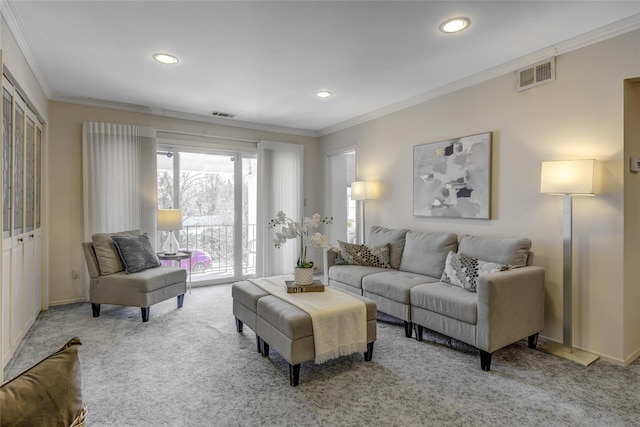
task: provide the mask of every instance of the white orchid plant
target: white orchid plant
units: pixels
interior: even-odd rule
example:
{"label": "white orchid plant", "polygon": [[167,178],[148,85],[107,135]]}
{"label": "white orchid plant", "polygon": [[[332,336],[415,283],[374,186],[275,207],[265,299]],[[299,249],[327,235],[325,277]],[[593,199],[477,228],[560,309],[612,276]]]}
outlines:
{"label": "white orchid plant", "polygon": [[276,248],[280,248],[287,240],[300,238],[300,255],[297,264],[297,268],[313,268],[313,262],[307,261],[307,246],[327,248],[331,248],[327,236],[313,230],[319,228],[321,224],[330,224],[333,222],[327,217],[323,217],[317,213],[310,217],[304,217],[302,223],[294,221],[283,212],[279,211],[276,216],[268,222],[268,229],[276,229],[275,236],[273,241]]}

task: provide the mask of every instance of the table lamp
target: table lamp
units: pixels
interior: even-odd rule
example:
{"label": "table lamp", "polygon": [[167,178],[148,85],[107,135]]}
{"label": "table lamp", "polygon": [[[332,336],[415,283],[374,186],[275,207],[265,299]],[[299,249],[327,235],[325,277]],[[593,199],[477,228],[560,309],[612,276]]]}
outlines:
{"label": "table lamp", "polygon": [[181,210],[177,209],[158,209],[157,226],[158,230],[164,231],[168,231],[168,236],[162,247],[164,253],[168,255],[173,255],[177,253],[179,244],[175,236],[175,231],[182,229],[182,215]]}

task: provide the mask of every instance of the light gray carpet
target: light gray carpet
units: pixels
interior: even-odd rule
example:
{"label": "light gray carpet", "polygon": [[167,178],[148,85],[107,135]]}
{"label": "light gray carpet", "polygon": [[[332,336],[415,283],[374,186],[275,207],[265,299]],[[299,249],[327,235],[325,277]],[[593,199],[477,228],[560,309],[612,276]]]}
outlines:
{"label": "light gray carpet", "polygon": [[269,359],[257,353],[254,333],[247,327],[242,335],[235,332],[230,285],[194,289],[185,299],[184,308],[177,310],[175,299],[152,306],[150,321],[142,324],[139,309],[103,305],[101,317],[93,319],[89,303],[53,307],[40,315],[17,354],[4,371],[5,379],[10,378],[57,349],[72,336],[79,336],[83,344],[79,352],[83,363],[84,397],[89,409],[88,420],[90,426],[482,426],[640,426],[640,361],[621,367],[601,360],[587,368],[531,349],[523,341],[494,353],[491,372],[481,372],[478,353],[468,346],[435,334],[426,334],[423,343],[405,337],[402,324],[389,317],[378,321],[378,337],[371,362],[365,362],[361,353],[319,365],[310,362],[302,364],[300,385],[294,388],[289,385],[287,363],[272,350]]}

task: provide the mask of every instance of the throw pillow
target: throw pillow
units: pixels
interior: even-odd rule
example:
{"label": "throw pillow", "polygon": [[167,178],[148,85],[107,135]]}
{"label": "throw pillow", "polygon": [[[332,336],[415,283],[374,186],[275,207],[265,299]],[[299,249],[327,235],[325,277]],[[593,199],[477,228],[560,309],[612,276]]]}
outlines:
{"label": "throw pillow", "polygon": [[389,244],[369,247],[365,245],[345,243],[347,242],[338,241],[339,245],[339,252],[336,258],[336,264],[370,266],[386,268],[390,268],[389,261]]}
{"label": "throw pillow", "polygon": [[142,234],[140,230],[131,230],[115,233],[97,233],[92,236],[92,242],[98,263],[101,275],[110,275],[124,270],[124,266],[120,256],[112,240],[112,236],[117,235],[123,235],[130,236]]}
{"label": "throw pillow", "polygon": [[124,264],[126,273],[135,273],[143,270],[160,266],[160,262],[150,242],[148,235],[146,233],[138,236],[111,236],[116,246]]}
{"label": "throw pillow", "polygon": [[441,281],[454,285],[462,287],[472,292],[476,292],[477,288],[477,280],[480,275],[508,270],[508,266],[501,264],[483,261],[475,258],[469,257],[450,251],[447,256],[445,263],[445,267],[441,277]]}
{"label": "throw pillow", "polygon": [[372,247],[389,243],[390,261],[390,267],[396,269],[400,267],[402,257],[405,244],[405,239],[408,229],[390,229],[380,226],[371,226],[367,241]]}
{"label": "throw pillow", "polygon": [[83,412],[83,406],[81,364],[77,351],[81,341],[76,337],[67,342],[61,349],[47,357],[1,386],[0,391],[1,424],[9,426],[51,426],[55,425],[70,426]]}

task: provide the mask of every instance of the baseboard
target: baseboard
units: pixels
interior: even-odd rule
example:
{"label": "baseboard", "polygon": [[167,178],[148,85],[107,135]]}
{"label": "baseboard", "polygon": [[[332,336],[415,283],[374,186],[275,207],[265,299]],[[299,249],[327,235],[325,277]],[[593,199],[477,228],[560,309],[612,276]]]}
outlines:
{"label": "baseboard", "polygon": [[639,348],[634,352],[630,354],[632,355],[627,356],[624,360],[624,365],[626,366],[630,364],[640,357],[640,348]]}
{"label": "baseboard", "polygon": [[83,302],[89,302],[84,298],[77,298],[75,299],[69,299],[65,300],[51,301],[49,302],[49,306],[65,305],[68,304]]}
{"label": "baseboard", "polygon": [[[630,356],[630,357],[623,359],[617,358],[612,356],[576,346],[573,348],[594,354],[599,356],[603,360],[622,366],[626,366],[634,360],[640,355],[640,348],[635,353],[635,357]],[[547,342],[552,342],[560,344],[562,342],[542,335],[539,336],[540,340]]]}

